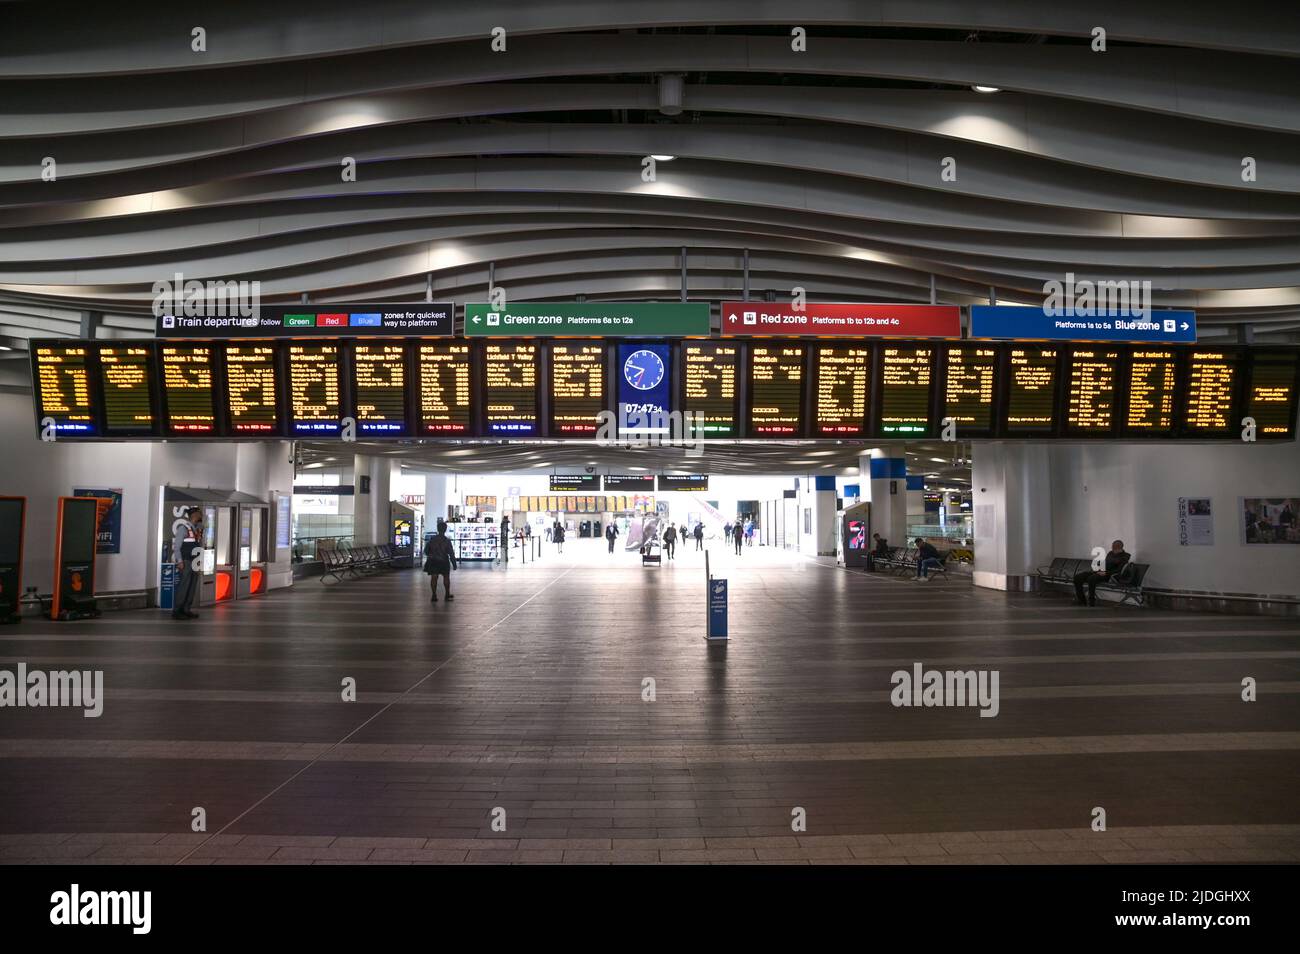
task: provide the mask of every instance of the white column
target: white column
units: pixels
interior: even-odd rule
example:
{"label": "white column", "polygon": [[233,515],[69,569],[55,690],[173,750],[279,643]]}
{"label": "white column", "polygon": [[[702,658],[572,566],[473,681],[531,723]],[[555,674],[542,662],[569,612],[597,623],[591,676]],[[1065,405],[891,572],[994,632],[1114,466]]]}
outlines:
{"label": "white column", "polygon": [[867,456],[860,457],[859,464],[862,500],[871,502],[871,532],[881,534],[891,546],[905,546],[907,501],[905,463],[902,445],[895,448],[872,448]]}
{"label": "white column", "polygon": [[1072,504],[1067,493],[1053,500],[1050,447],[1042,444],[1006,443],[976,443],[972,451],[972,470],[975,552],[973,580],[976,585],[1005,590],[1032,589],[1032,575],[1037,567],[1049,563],[1052,557],[1053,503],[1065,508]]}
{"label": "white column", "polygon": [[439,519],[445,520],[447,516],[448,492],[449,479],[445,474],[425,474],[425,511],[426,531],[434,530]]}

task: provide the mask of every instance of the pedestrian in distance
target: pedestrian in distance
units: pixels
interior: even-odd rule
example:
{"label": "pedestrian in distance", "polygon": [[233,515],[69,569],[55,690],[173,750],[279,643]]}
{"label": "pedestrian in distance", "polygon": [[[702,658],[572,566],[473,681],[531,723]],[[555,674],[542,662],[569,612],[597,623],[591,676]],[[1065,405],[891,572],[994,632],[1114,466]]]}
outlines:
{"label": "pedestrian in distance", "polygon": [[609,554],[614,554],[615,542],[619,534],[618,530],[614,523],[610,522],[605,529],[605,536],[607,541]]}
{"label": "pedestrian in distance", "polygon": [[424,572],[430,576],[431,594],[431,602],[438,602],[438,578],[443,580],[445,597],[449,601],[454,598],[451,592],[450,577],[452,569],[459,568],[451,539],[446,535],[447,525],[441,518],[437,523],[436,533],[429,539],[425,546]]}
{"label": "pedestrian in distance", "polygon": [[732,529],[732,534],[734,541],[736,555],[742,554],[742,549],[744,538],[744,525],[738,520]]}
{"label": "pedestrian in distance", "polygon": [[557,553],[563,554],[563,548],[566,532],[565,528],[560,521],[556,521],[552,535],[553,539],[557,546]]}
{"label": "pedestrian in distance", "polygon": [[675,524],[670,523],[669,527],[665,531],[663,537],[664,548],[666,554],[669,559],[674,559],[674,551],[677,538],[677,532]]}
{"label": "pedestrian in distance", "polygon": [[696,544],[696,550],[698,551],[703,550],[704,529],[702,522],[697,522],[694,528],[693,534]]}

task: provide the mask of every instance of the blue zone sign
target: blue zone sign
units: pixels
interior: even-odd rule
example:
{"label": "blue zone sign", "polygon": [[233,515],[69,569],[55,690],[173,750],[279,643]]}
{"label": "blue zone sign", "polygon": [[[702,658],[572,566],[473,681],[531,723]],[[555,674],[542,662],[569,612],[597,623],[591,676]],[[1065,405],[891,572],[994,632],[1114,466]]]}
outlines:
{"label": "blue zone sign", "polygon": [[1144,316],[1120,314],[1087,315],[1051,314],[1038,307],[971,305],[970,310],[970,338],[1084,340],[1167,343],[1196,343],[1196,312],[1178,310],[1150,311]]}

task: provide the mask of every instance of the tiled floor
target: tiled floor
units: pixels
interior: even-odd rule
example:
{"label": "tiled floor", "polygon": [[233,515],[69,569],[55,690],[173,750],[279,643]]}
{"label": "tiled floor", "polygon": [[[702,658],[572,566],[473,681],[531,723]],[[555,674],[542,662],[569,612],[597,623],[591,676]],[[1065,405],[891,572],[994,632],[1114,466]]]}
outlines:
{"label": "tiled floor", "polygon": [[[1300,861],[1300,624],[1291,621],[1110,608],[1079,610],[1062,597],[978,591],[959,578],[928,583],[859,574],[756,547],[738,558],[718,548],[712,569],[731,581],[731,643],[706,645],[703,557],[687,548],[663,568],[643,569],[634,557],[575,540],[536,564],[460,570],[455,603],[429,604],[425,576],[409,571],[327,587],[312,579],[260,600],[205,610],[201,620],[180,625],[159,611],[110,614],[96,621],[59,624],[33,620],[0,631],[0,667],[103,669],[107,696],[103,717],[86,720],[77,709],[0,709],[0,861],[103,863],[354,862],[733,863],[970,863]],[[890,704],[891,674],[919,662],[928,668],[999,670],[1001,699],[997,718],[980,718],[976,708],[897,708]],[[1246,675],[1259,680],[1259,702],[1242,702],[1239,686]],[[206,810],[207,833],[190,832],[193,808]],[[1091,831],[1093,808],[1105,808],[1108,831]],[[341,683],[356,679],[357,701],[341,701]],[[504,809],[505,831],[493,830],[493,810]],[[792,830],[795,809],[803,809],[807,830]],[[654,679],[654,701],[642,698],[645,679]]]}

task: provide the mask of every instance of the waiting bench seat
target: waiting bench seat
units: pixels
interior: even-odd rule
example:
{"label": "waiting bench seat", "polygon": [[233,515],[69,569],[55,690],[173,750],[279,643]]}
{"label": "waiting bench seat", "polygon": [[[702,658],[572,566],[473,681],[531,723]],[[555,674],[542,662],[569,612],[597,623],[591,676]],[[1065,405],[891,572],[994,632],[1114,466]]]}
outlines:
{"label": "waiting bench seat", "polygon": [[[1121,593],[1120,604],[1131,600],[1138,605],[1144,604],[1143,583],[1150,564],[1131,562],[1119,574],[1098,585],[1097,589]],[[1064,558],[1054,557],[1048,566],[1038,568],[1034,576],[1041,583],[1073,586],[1075,575],[1092,569],[1092,560],[1088,558]]]}

